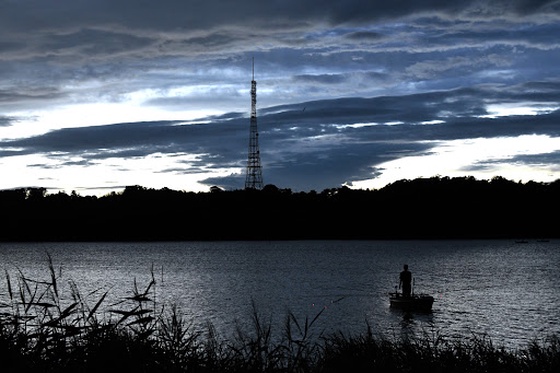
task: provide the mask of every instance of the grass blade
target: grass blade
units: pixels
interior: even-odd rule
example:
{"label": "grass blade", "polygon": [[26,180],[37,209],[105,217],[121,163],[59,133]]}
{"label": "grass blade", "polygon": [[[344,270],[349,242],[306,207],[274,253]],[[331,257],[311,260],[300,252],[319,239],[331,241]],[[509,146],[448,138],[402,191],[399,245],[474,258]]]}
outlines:
{"label": "grass blade", "polygon": [[102,296],[91,310],[88,315],[86,319],[86,320],[90,320],[97,311],[97,310],[100,306],[104,300],[108,293],[108,291],[102,295]]}
{"label": "grass blade", "polygon": [[51,283],[57,300],[58,299],[59,299],[57,280],[51,255],[47,252],[48,264],[51,277]]}

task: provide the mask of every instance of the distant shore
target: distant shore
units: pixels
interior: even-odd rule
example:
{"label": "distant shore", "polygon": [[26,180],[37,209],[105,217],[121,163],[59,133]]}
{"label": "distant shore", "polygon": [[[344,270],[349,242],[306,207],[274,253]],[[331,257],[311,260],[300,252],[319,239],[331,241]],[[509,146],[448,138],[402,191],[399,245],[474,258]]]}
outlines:
{"label": "distant shore", "polygon": [[0,241],[151,241],[186,240],[270,240],[335,239],[482,239],[543,240],[560,237],[560,229],[549,213],[560,208],[560,181],[549,183],[516,183],[499,177],[486,182],[470,177],[458,178],[434,178],[399,181],[378,190],[354,190],[346,187],[327,189],[321,192],[297,192],[268,185],[261,190],[246,190],[224,191],[216,187],[206,194],[171,190],[166,188],[157,190],[136,186],[127,187],[122,193],[112,193],[102,197],[82,196],[62,193],[48,194],[44,188],[27,188],[0,191],[1,224]]}

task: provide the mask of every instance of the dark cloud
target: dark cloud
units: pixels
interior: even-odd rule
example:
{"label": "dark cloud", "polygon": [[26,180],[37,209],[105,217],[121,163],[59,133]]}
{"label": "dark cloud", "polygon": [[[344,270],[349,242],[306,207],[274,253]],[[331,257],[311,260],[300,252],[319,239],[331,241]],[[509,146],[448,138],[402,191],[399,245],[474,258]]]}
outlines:
{"label": "dark cloud", "polygon": [[[138,148],[145,147],[142,156],[162,149],[174,147],[172,139],[179,141],[183,138],[187,137],[193,140],[205,125],[180,126],[178,121],[168,121],[164,122],[127,123],[103,126],[72,128],[56,130],[43,135],[3,143],[11,146],[27,148],[32,152],[62,152],[66,153],[99,151]],[[129,156],[132,153],[125,153],[120,155]],[[193,141],[193,146],[196,147],[197,141]],[[109,151],[107,157],[112,157]]]}
{"label": "dark cloud", "polygon": [[[518,63],[527,64],[527,74],[535,62],[524,50],[528,48],[560,49],[554,36],[559,32],[558,14],[553,2],[509,1],[425,1],[391,2],[339,1],[229,2],[168,0],[159,2],[115,1],[59,1],[56,6],[45,6],[44,1],[31,1],[4,3],[0,18],[0,61],[4,61],[0,73],[5,82],[28,85],[30,90],[38,84],[64,85],[91,80],[126,79],[129,87],[149,88],[174,83],[164,71],[189,70],[196,66],[196,74],[185,74],[180,83],[188,85],[210,77],[207,71],[226,67],[246,68],[249,55],[256,55],[260,71],[278,74],[270,83],[278,85],[283,73],[288,83],[294,79],[304,84],[300,89],[319,98],[347,95],[348,86],[357,86],[346,74],[371,72],[366,78],[383,80],[363,83],[359,95],[377,95],[382,88],[394,88],[395,81],[412,79],[423,81],[438,78],[437,84],[446,79],[447,84],[433,87],[439,89],[459,86],[464,78],[477,84],[488,77],[475,74],[494,68],[516,68]],[[490,19],[479,25],[467,15],[469,9],[486,9],[488,13],[502,15],[503,20]],[[314,84],[321,80],[333,86],[323,96]],[[550,20],[531,23],[527,17],[540,14]],[[554,61],[550,55],[538,61]],[[278,95],[276,104],[288,98]],[[120,90],[113,83],[107,89]],[[375,83],[382,84],[378,89],[372,88]],[[333,82],[341,86],[335,90]]]}
{"label": "dark cloud", "polygon": [[[513,160],[524,164],[535,165],[553,165],[557,164],[560,159],[560,151],[542,154],[519,155],[514,157]],[[560,164],[554,168],[558,169],[560,168]]]}
{"label": "dark cloud", "polygon": [[534,13],[541,11],[550,11],[548,10],[556,11],[560,10],[560,8],[557,1],[549,0],[523,0],[521,1],[513,2],[516,10],[518,14],[523,15]]}
{"label": "dark cloud", "polygon": [[7,103],[16,103],[19,101],[36,101],[63,97],[63,93],[54,88],[48,87],[30,87],[20,86],[18,87],[13,87],[12,90],[0,90],[0,105]]}
{"label": "dark cloud", "polygon": [[94,58],[99,55],[117,55],[123,51],[134,51],[150,45],[155,42],[152,38],[146,37],[140,37],[133,35],[111,31],[82,28],[75,31],[63,34],[54,34],[40,47],[44,48],[44,53],[50,53],[52,52],[63,55],[67,53],[71,55],[82,55]]}
{"label": "dark cloud", "polygon": [[357,31],[355,32],[351,32],[345,35],[345,38],[347,38],[351,40],[364,41],[376,41],[384,37],[384,35],[380,33],[376,32],[368,31]]}
{"label": "dark cloud", "polygon": [[307,83],[332,84],[339,84],[343,82],[347,81],[347,78],[340,74],[321,74],[319,75],[300,75],[294,76],[294,80],[296,84],[304,82]]}
{"label": "dark cloud", "polygon": [[[375,165],[410,154],[426,152],[439,141],[480,138],[492,138],[539,134],[560,138],[560,112],[531,116],[486,117],[485,105],[490,101],[506,103],[519,98],[520,90],[524,91],[522,98],[553,103],[558,99],[558,82],[533,82],[521,87],[476,87],[411,95],[323,100],[267,108],[259,111],[260,145],[267,183],[299,190],[315,189],[320,190],[347,182],[371,178]],[[2,143],[3,147],[18,149],[10,154],[52,153],[63,158],[65,154],[79,155],[83,160],[73,162],[89,162],[106,158],[125,158],[142,157],[156,153],[168,154],[187,153],[201,155],[193,164],[198,168],[207,163],[219,168],[243,165],[245,161],[248,132],[248,119],[237,112],[209,119],[209,124],[183,124],[179,121],[169,121],[126,123],[94,127],[60,129],[40,136]],[[217,182],[221,179],[211,178],[208,183],[224,185],[239,179],[239,175],[225,179],[223,184]],[[540,157],[540,162],[557,163],[557,154],[552,154]],[[534,96],[528,95],[527,86],[534,90]],[[425,124],[431,121],[440,121],[433,124]],[[455,113],[451,118],[445,113]],[[394,121],[401,124],[387,124]]]}
{"label": "dark cloud", "polygon": [[[444,0],[388,2],[352,0],[340,1],[323,1],[313,0],[301,1],[287,0],[280,2],[245,0],[230,2],[205,0],[201,1],[164,0],[158,2],[129,0],[93,1],[57,1],[56,5],[37,0],[30,0],[21,2],[4,2],[0,14],[0,29],[4,36],[0,38],[0,47],[4,52],[19,50],[18,43],[28,49],[34,47],[48,55],[50,49],[56,53],[75,48],[96,55],[137,49],[152,43],[157,34],[162,47],[169,43],[176,48],[181,45],[184,50],[206,48],[213,50],[233,44],[237,41],[256,35],[272,41],[279,32],[313,30],[317,24],[346,25],[365,24],[410,16],[433,15],[468,19],[501,16],[514,18],[533,16],[539,14],[545,17],[558,16],[560,11],[556,2],[526,0],[504,1],[452,1]],[[346,35],[353,39],[377,39],[381,34],[371,31],[356,31]]]}
{"label": "dark cloud", "polygon": [[13,117],[1,116],[0,117],[0,127],[9,126],[11,125],[14,120],[14,118]]}

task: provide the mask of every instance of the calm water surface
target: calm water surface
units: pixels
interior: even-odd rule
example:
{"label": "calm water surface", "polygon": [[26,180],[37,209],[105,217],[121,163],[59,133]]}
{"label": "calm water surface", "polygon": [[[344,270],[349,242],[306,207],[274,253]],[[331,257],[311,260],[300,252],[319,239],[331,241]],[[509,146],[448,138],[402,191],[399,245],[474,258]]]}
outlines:
{"label": "calm water surface", "polygon": [[[135,279],[140,289],[146,287],[153,275],[156,280],[156,300],[161,304],[175,304],[195,328],[206,328],[209,322],[216,327],[219,334],[226,337],[232,334],[238,325],[249,330],[254,305],[264,321],[270,321],[278,334],[282,333],[284,320],[290,312],[302,323],[322,312],[312,329],[315,334],[341,332],[348,335],[365,333],[369,324],[376,333],[391,338],[425,333],[469,338],[475,335],[488,335],[495,344],[521,348],[533,340],[560,333],[560,295],[557,278],[560,261],[560,241],[517,243],[512,240],[480,241],[314,241],[115,243],[0,243],[0,265],[14,279],[19,271],[31,279],[49,279],[47,252],[51,255],[63,285],[73,280],[92,308],[104,292],[110,291],[105,303],[107,311],[111,304],[131,294]],[[415,292],[431,293],[436,299],[431,314],[405,315],[389,308],[387,293],[396,287],[398,274],[404,263],[408,263],[415,279]],[[6,281],[0,281],[0,297],[6,296]]]}

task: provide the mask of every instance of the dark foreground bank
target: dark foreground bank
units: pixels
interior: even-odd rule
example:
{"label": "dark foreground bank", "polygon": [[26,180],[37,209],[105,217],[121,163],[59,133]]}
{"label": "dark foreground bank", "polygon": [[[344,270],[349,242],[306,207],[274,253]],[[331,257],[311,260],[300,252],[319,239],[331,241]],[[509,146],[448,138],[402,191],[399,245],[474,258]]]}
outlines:
{"label": "dark foreground bank", "polygon": [[390,338],[374,335],[368,327],[362,335],[350,336],[339,334],[323,335],[314,328],[314,321],[321,317],[321,313],[308,318],[299,318],[292,314],[286,315],[284,329],[276,332],[264,321],[255,306],[250,330],[237,330],[230,336],[217,336],[211,325],[205,330],[194,330],[189,322],[181,316],[180,309],[157,304],[154,279],[143,288],[134,287],[132,296],[112,305],[104,304],[106,293],[100,293],[95,304],[87,304],[77,288],[71,285],[71,294],[60,294],[57,274],[50,261],[50,281],[38,281],[27,278],[21,273],[14,279],[6,273],[4,284],[0,288],[0,367],[2,372],[167,372],[301,372],[456,372],[558,372],[560,368],[560,336],[552,336],[529,344],[524,348],[513,350],[494,345],[490,339],[475,337],[458,340],[437,333],[404,339]]}

